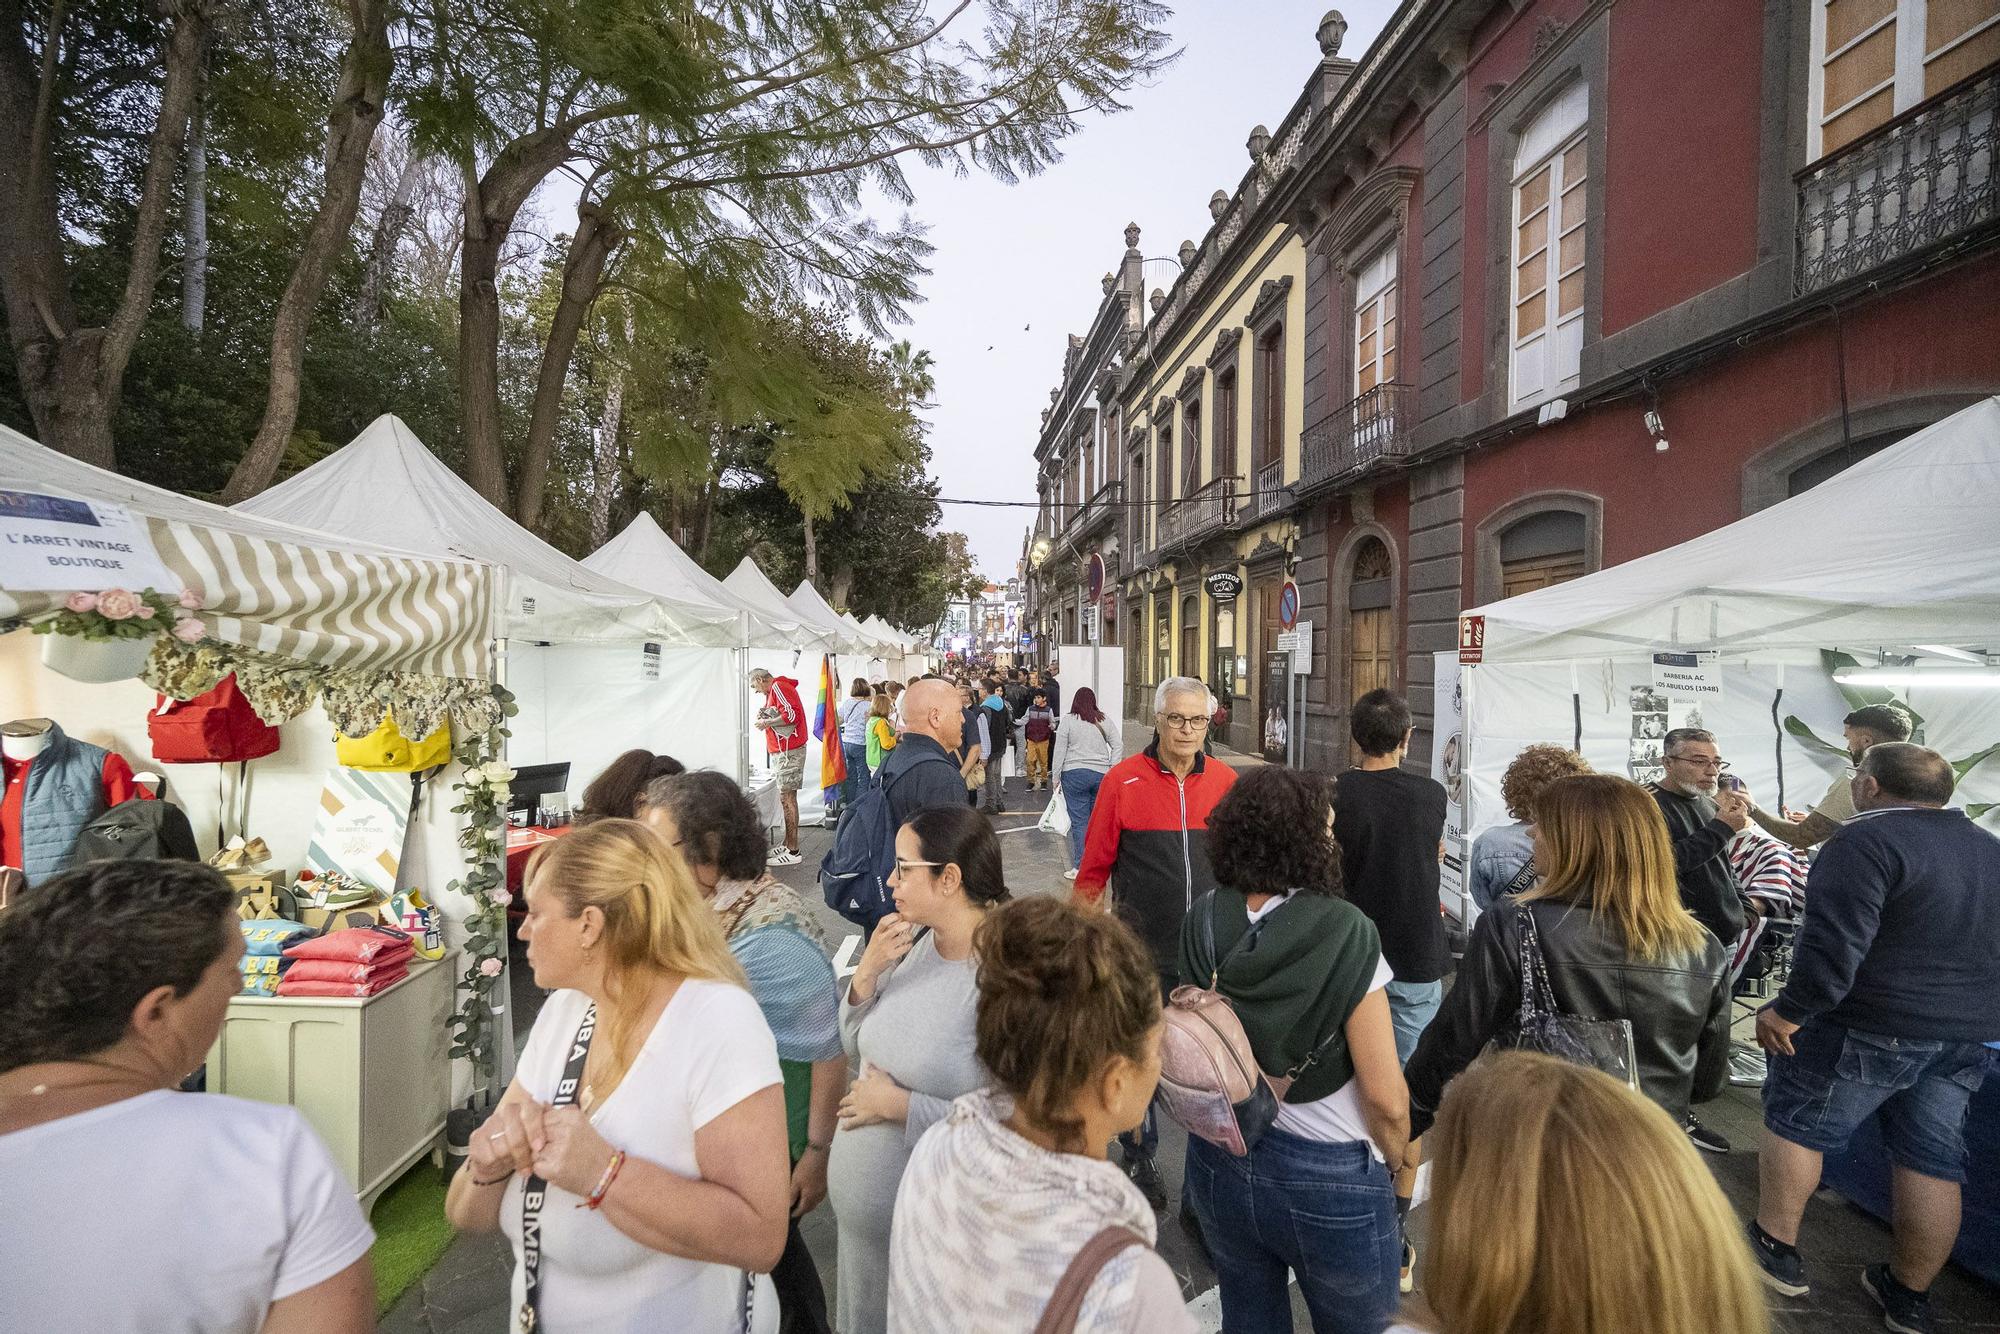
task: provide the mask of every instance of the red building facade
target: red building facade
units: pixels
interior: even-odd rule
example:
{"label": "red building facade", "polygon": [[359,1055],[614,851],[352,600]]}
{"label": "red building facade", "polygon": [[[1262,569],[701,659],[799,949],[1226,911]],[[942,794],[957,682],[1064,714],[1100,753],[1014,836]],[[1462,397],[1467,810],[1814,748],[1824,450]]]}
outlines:
{"label": "red building facade", "polygon": [[1460,610],[1669,547],[1768,506],[2000,387],[2000,0],[1618,0],[1409,0],[1314,122],[1293,183],[1295,223],[1307,246],[1304,428],[1300,474],[1291,498],[1300,534],[1293,573],[1318,634],[1309,693],[1310,764],[1344,766],[1347,701],[1376,683],[1407,691],[1424,727],[1430,713],[1433,653],[1453,648]]}

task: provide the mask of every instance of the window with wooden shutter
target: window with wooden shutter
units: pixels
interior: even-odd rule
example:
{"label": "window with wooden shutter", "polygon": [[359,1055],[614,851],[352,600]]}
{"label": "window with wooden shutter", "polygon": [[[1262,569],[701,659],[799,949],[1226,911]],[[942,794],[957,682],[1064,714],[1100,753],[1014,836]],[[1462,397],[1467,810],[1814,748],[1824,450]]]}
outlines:
{"label": "window with wooden shutter", "polygon": [[1284,386],[1284,327],[1278,323],[1260,334],[1256,342],[1253,393],[1253,440],[1259,468],[1281,460],[1283,454]]}
{"label": "window with wooden shutter", "polygon": [[1220,476],[1235,476],[1238,468],[1237,448],[1238,424],[1237,376],[1234,368],[1217,375],[1214,404],[1215,419],[1212,434],[1215,457],[1215,475]]}
{"label": "window with wooden shutter", "polygon": [[1187,400],[1184,405],[1184,423],[1182,433],[1183,477],[1183,495],[1191,495],[1201,486],[1201,401],[1198,396]]}
{"label": "window with wooden shutter", "polygon": [[1588,163],[1587,138],[1588,88],[1580,80],[1549,104],[1523,133],[1515,155],[1512,245],[1512,404],[1519,406],[1575,387],[1579,382],[1584,309]]}
{"label": "window with wooden shutter", "polygon": [[1815,158],[1834,152],[1908,110],[2000,60],[2000,4],[1992,0],[1814,0],[1812,34],[1813,64],[1809,156]]}
{"label": "window with wooden shutter", "polygon": [[1531,514],[1508,527],[1500,536],[1501,596],[1510,597],[1581,577],[1587,570],[1585,515],[1565,510],[1549,510]]}
{"label": "window with wooden shutter", "polygon": [[1356,281],[1356,310],[1354,336],[1355,398],[1381,384],[1394,379],[1396,371],[1396,277],[1397,247],[1393,241],[1362,266]]}

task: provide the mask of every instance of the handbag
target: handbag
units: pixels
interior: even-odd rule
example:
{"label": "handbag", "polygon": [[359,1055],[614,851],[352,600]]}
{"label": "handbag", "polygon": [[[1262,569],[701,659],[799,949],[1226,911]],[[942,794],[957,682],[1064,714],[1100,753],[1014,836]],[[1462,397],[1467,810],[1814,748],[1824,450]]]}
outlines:
{"label": "handbag", "polygon": [[1073,1334],[1088,1291],[1106,1264],[1133,1245],[1150,1248],[1141,1234],[1120,1225],[1109,1225],[1086,1241],[1066,1268],[1035,1326],[1034,1334]]}
{"label": "handbag", "polygon": [[391,772],[418,772],[449,763],[452,757],[449,723],[441,723],[435,731],[420,740],[411,741],[398,729],[392,716],[386,714],[381,725],[366,737],[336,736],[336,759],[342,767],[360,770]]}
{"label": "handbag", "polygon": [[1515,905],[1520,924],[1521,1002],[1516,1025],[1490,1039],[1483,1054],[1501,1050],[1523,1050],[1541,1053],[1609,1074],[1636,1091],[1640,1089],[1633,1031],[1629,1019],[1593,1019],[1566,1014],[1558,1008],[1548,976],[1534,915],[1529,905]]}
{"label": "handbag", "polygon": [[264,722],[243,695],[232,672],[210,690],[184,702],[161,696],[148,719],[148,732],[154,758],[163,763],[240,763],[274,754],[280,747],[280,730]]}
{"label": "handbag", "polygon": [[[1163,1018],[1160,1079],[1157,1095],[1164,1111],[1185,1130],[1238,1157],[1246,1156],[1276,1120],[1279,1099],[1260,1068],[1232,1004],[1216,987],[1223,967],[1256,933],[1254,929],[1239,940],[1226,957],[1213,963],[1209,987],[1185,984],[1172,990]],[[1212,960],[1214,895],[1212,890],[1202,901]]]}
{"label": "handbag", "polygon": [[977,791],[985,786],[987,774],[987,768],[985,762],[979,762],[963,770],[965,785],[968,791]]}

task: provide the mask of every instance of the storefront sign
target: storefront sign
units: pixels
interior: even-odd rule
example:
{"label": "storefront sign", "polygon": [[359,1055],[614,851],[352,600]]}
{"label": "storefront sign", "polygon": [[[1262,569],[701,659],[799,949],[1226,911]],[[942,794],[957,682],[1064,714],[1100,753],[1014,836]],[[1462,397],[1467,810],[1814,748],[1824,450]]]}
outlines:
{"label": "storefront sign", "polygon": [[1652,655],[1652,674],[1654,689],[1671,696],[1720,699],[1722,692],[1719,677],[1718,654],[1714,652],[1659,652]]}
{"label": "storefront sign", "polygon": [[0,586],[21,591],[99,591],[116,587],[137,591],[149,589],[172,596],[181,592],[181,582],[160,561],[143,522],[122,506],[40,493],[0,490]]}
{"label": "storefront sign", "polygon": [[1241,576],[1229,571],[1219,571],[1207,575],[1205,582],[1207,590],[1212,598],[1218,602],[1233,602],[1240,594],[1244,585]]}
{"label": "storefront sign", "polygon": [[1479,614],[1459,617],[1459,634],[1458,657],[1461,664],[1476,664],[1482,661],[1485,634],[1484,617]]}

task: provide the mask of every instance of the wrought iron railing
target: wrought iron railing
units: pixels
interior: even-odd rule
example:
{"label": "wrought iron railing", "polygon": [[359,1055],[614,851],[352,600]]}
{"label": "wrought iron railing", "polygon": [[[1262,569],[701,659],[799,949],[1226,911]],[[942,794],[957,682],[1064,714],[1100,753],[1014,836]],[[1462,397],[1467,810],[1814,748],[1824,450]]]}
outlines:
{"label": "wrought iron railing", "polygon": [[1077,540],[1081,541],[1101,529],[1107,520],[1122,512],[1119,502],[1122,495],[1122,482],[1114,478],[1101,484],[1080,511],[1072,531]]}
{"label": "wrought iron railing", "polygon": [[2000,136],[2000,66],[1958,84],[1815,163],[1798,175],[1797,291],[1800,296],[1834,285],[2000,217],[2000,182],[1994,174],[1995,145]]}
{"label": "wrought iron railing", "polygon": [[1408,455],[1415,421],[1415,385],[1387,381],[1374,387],[1307,428],[1302,435],[1301,476],[1296,490],[1302,495],[1361,473],[1379,462]]}
{"label": "wrought iron railing", "polygon": [[1238,507],[1237,520],[1238,525],[1259,522],[1282,511],[1290,505],[1291,493],[1283,482],[1284,464],[1282,458],[1258,467],[1252,491]]}
{"label": "wrought iron railing", "polygon": [[1159,524],[1158,545],[1163,550],[1179,549],[1200,541],[1232,523],[1236,507],[1235,478],[1221,477],[1209,482],[1163,511]]}

